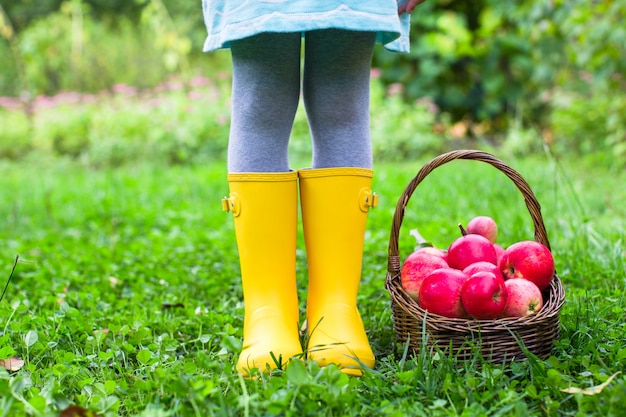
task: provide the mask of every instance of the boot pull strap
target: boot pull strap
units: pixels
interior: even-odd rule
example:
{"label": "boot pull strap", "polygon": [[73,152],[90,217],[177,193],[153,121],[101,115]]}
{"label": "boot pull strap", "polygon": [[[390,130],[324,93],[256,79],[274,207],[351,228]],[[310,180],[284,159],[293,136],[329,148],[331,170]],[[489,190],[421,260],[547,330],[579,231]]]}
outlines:
{"label": "boot pull strap", "polygon": [[221,201],[223,211],[230,211],[235,218],[240,214],[241,208],[240,200],[238,199],[236,194],[232,193],[230,197],[224,197]]}
{"label": "boot pull strap", "polygon": [[378,204],[378,195],[373,192],[369,189],[364,188],[360,191],[359,196],[359,203],[360,209],[364,212],[368,212],[370,208],[375,208]]}

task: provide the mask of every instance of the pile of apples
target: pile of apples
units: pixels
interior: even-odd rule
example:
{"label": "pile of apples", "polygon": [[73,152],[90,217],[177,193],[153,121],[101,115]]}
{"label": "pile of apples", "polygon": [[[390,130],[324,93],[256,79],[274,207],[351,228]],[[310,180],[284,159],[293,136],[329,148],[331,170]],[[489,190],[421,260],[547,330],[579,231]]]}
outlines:
{"label": "pile of apples", "polygon": [[453,318],[459,318],[483,320],[511,317],[524,317],[538,312],[543,305],[542,291],[550,285],[555,271],[554,259],[549,249],[539,242],[528,240],[517,242],[505,248],[496,243],[498,228],[496,222],[488,216],[479,216],[470,220],[466,228],[459,224],[462,236],[454,240],[446,250],[433,247],[423,247],[410,254],[403,263],[401,271],[402,288],[427,312]]}

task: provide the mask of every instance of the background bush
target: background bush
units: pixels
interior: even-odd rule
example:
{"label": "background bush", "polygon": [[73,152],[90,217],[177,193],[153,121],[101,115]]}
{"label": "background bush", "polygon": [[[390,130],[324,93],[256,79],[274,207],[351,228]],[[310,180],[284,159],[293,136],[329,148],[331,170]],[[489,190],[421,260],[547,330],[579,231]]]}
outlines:
{"label": "background bush", "polygon": [[[626,29],[621,21],[626,12],[626,2],[606,0],[584,1],[523,0],[518,2],[429,0],[416,9],[412,17],[412,49],[410,54],[394,54],[377,47],[373,65],[381,71],[373,83],[381,85],[380,100],[373,102],[374,134],[388,139],[376,149],[380,158],[395,160],[409,158],[427,149],[434,153],[444,148],[475,144],[497,146],[520,155],[549,146],[553,152],[581,155],[607,154],[613,163],[622,164],[626,153],[626,106],[622,91],[626,85]],[[20,97],[32,125],[32,105],[40,95],[52,96],[65,91],[100,94],[104,89],[112,93],[120,82],[142,91],[153,89],[165,81],[175,79],[185,84],[198,75],[216,79],[229,70],[229,52],[201,53],[205,32],[199,3],[168,0],[40,0],[1,0],[2,11],[0,53],[0,96]],[[37,146],[29,142],[14,149],[6,143],[24,129],[13,127],[0,132],[0,147],[6,157]],[[72,125],[77,137],[93,115],[76,115]],[[169,133],[142,133],[135,140],[145,141],[141,136],[160,137],[166,142]],[[80,153],[72,144],[63,153]],[[191,130],[198,128],[206,118],[200,118]],[[155,123],[143,126],[151,130],[159,127]],[[377,112],[393,118],[375,118]],[[0,117],[7,115],[0,104]]]}
{"label": "background bush", "polygon": [[606,0],[591,2],[576,0],[566,2],[549,0],[506,2],[495,0],[464,2],[441,0],[424,2],[414,13],[412,27],[413,38],[412,51],[408,55],[378,54],[374,63],[382,68],[382,80],[388,84],[400,82],[405,86],[403,94],[410,100],[428,96],[453,122],[464,120],[468,123],[470,135],[491,135],[498,142],[505,140],[509,129],[551,129],[538,140],[556,145],[556,149],[583,153],[611,149],[618,155],[624,155],[626,117],[623,111],[623,92],[626,81],[626,61],[622,58],[626,52],[626,28],[622,23],[626,10],[626,2]]}
{"label": "background bush", "polygon": [[[204,78],[194,78],[187,84],[177,83],[164,83],[151,90],[141,92],[133,87],[119,84],[114,87],[115,92],[96,95],[88,94],[62,93],[46,99],[40,98],[33,103],[33,115],[29,119],[23,112],[13,111],[7,113],[3,119],[10,128],[3,135],[0,148],[0,156],[15,159],[27,157],[33,150],[36,155],[47,154],[76,160],[93,167],[116,166],[146,160],[170,164],[182,164],[224,157],[228,135],[228,91]],[[214,105],[206,106],[209,101]]]}

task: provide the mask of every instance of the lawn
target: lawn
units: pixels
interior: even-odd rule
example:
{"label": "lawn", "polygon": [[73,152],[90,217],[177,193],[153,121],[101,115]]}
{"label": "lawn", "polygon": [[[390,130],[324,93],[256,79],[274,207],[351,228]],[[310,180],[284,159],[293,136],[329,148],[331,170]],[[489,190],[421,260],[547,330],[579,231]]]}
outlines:
{"label": "lawn", "polygon": [[[96,169],[58,160],[0,162],[0,282],[3,289],[19,254],[19,261],[0,306],[0,360],[18,357],[25,362],[18,370],[0,369],[0,416],[55,416],[71,405],[79,405],[104,416],[273,416],[440,416],[623,415],[626,405],[626,337],[625,208],[625,172],[607,166],[543,156],[506,161],[526,178],[542,205],[542,212],[567,299],[561,313],[561,335],[548,359],[534,358],[504,366],[484,362],[479,356],[462,362],[446,352],[424,351],[417,356],[407,355],[403,346],[396,343],[388,293],[384,290],[389,232],[397,200],[417,171],[433,154],[418,161],[376,165],[374,187],[381,200],[369,217],[359,304],[377,359],[377,366],[360,378],[346,377],[333,366],[320,368],[314,363],[296,362],[286,370],[252,380],[239,378],[233,366],[241,344],[243,309],[232,217],[220,210],[220,199],[228,192],[224,164],[173,166],[145,162],[113,168]],[[532,223],[519,192],[504,175],[490,166],[474,161],[454,161],[435,170],[418,188],[409,203],[401,231],[400,253],[406,256],[415,246],[412,229],[441,247],[458,234],[457,224],[479,214],[491,215],[499,224],[502,245],[533,237]],[[302,312],[306,293],[306,260],[300,233],[297,270]]]}

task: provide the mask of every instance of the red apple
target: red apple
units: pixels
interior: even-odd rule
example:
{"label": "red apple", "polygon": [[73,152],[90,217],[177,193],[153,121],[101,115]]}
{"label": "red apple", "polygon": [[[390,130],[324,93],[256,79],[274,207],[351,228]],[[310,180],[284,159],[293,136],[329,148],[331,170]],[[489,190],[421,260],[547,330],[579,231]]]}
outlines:
{"label": "red apple", "polygon": [[473,263],[480,261],[484,261],[496,264],[496,253],[492,243],[488,239],[483,236],[475,234],[467,234],[454,240],[449,247],[446,259],[450,267],[461,270]]}
{"label": "red apple", "polygon": [[537,286],[532,282],[523,278],[513,278],[505,281],[505,286],[508,292],[508,302],[501,316],[504,317],[524,317],[535,313],[541,309],[543,305],[543,300],[541,292]]}
{"label": "red apple", "polygon": [[496,257],[497,261],[496,265],[499,265],[499,262],[505,250],[502,246],[498,244],[494,244],[494,248],[496,252]]}
{"label": "red apple", "polygon": [[490,262],[484,261],[480,261],[471,264],[462,270],[466,275],[471,276],[478,272],[489,272],[494,274],[495,276],[504,280],[504,278],[498,266]]}
{"label": "red apple", "polygon": [[412,253],[407,257],[402,266],[401,275],[402,287],[414,300],[418,301],[420,288],[425,277],[433,271],[440,268],[448,267],[448,265],[441,255],[437,255],[421,249]]}
{"label": "red apple", "polygon": [[555,272],[555,266],[553,257],[549,249],[540,243],[535,241],[520,241],[510,246],[505,250],[499,263],[499,267],[505,279],[518,278],[524,278],[535,283],[540,290],[547,288],[552,280]]}
{"label": "red apple", "polygon": [[461,291],[461,297],[462,303],[466,311],[471,317],[479,320],[490,319],[494,319],[500,316],[503,312],[507,303],[508,297],[508,292],[503,279],[492,272],[480,271],[472,275],[464,284]]}
{"label": "red apple", "polygon": [[425,247],[421,247],[414,252],[422,253],[426,253],[434,255],[439,256],[445,259],[446,255],[446,251],[442,249],[434,247],[435,246],[423,246]]}
{"label": "red apple", "polygon": [[498,230],[496,222],[490,217],[486,216],[477,216],[470,220],[466,227],[467,233],[472,234],[476,234],[481,235],[488,239],[490,242],[495,243],[498,235]]}
{"label": "red apple", "polygon": [[460,270],[447,267],[438,269],[430,273],[423,281],[419,294],[420,306],[424,309],[431,313],[453,318],[467,318],[469,317],[463,306],[461,299],[461,291],[463,284],[470,278]]}

